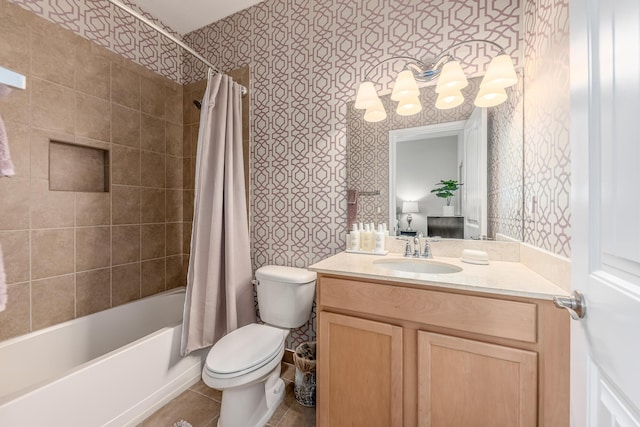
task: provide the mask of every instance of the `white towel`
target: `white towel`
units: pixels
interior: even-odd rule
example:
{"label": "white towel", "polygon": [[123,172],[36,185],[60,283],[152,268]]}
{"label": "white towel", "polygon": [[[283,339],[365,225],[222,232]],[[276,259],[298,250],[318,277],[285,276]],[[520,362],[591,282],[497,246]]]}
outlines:
{"label": "white towel", "polygon": [[2,249],[0,245],[0,312],[4,311],[6,307],[7,299],[7,290],[6,277],[4,269]]}
{"label": "white towel", "polygon": [[[5,126],[3,122],[0,116],[0,178],[5,176],[10,177],[15,175],[15,171],[14,166],[11,160],[7,136]],[[7,96],[11,89],[4,85],[0,84],[0,100]]]}

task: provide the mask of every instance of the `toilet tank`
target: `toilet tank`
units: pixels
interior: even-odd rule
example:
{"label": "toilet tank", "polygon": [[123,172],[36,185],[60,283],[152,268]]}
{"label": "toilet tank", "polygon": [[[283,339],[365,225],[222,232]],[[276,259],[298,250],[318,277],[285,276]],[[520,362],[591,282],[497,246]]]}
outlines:
{"label": "toilet tank", "polygon": [[256,286],[259,310],[261,320],[270,325],[285,328],[297,328],[305,324],[309,320],[315,293],[316,273],[305,269],[281,266],[263,266],[256,271],[255,275],[258,282]]}

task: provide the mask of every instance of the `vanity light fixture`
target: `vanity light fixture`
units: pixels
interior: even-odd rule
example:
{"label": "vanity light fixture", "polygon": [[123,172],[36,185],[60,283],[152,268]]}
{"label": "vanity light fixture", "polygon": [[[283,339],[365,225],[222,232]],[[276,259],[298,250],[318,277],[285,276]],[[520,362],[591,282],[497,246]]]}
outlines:
{"label": "vanity light fixture", "polygon": [[370,122],[377,122],[385,119],[387,115],[383,105],[369,76],[376,67],[390,61],[401,60],[407,61],[404,70],[400,72],[395,81],[391,95],[391,99],[399,102],[396,111],[398,115],[414,115],[423,109],[419,99],[418,82],[429,82],[438,79],[435,91],[438,95],[435,106],[439,109],[451,109],[465,102],[461,90],[469,84],[459,62],[449,53],[455,49],[466,44],[479,43],[486,43],[499,49],[499,54],[492,59],[480,85],[480,89],[475,99],[474,104],[479,107],[492,107],[500,104],[508,99],[505,88],[516,84],[518,79],[510,56],[506,54],[500,45],[492,41],[480,39],[471,39],[454,44],[431,60],[423,62],[411,57],[403,56],[392,57],[381,61],[376,64],[366,73],[364,81],[359,86],[356,97],[355,108],[365,110],[364,119]]}

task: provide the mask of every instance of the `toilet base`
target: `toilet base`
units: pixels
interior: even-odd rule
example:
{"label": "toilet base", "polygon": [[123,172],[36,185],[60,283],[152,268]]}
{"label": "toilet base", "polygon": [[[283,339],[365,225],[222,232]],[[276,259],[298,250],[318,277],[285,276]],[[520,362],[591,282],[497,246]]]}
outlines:
{"label": "toilet base", "polygon": [[284,398],[285,388],[284,382],[280,377],[280,364],[278,367],[271,372],[266,380],[240,387],[223,390],[221,402],[221,411],[218,423],[218,427],[264,427]]}

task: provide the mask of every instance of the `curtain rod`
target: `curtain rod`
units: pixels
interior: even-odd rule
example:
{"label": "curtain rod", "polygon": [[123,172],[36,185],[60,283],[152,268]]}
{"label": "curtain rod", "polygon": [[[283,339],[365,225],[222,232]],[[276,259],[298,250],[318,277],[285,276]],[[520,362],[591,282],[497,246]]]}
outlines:
{"label": "curtain rod", "polygon": [[[220,69],[219,69],[208,61],[201,55],[186,44],[141,14],[116,0],[108,0],[113,4],[146,24],[154,29],[177,44],[213,70],[214,72],[223,74]],[[247,88],[240,84],[243,97],[247,92]]]}

